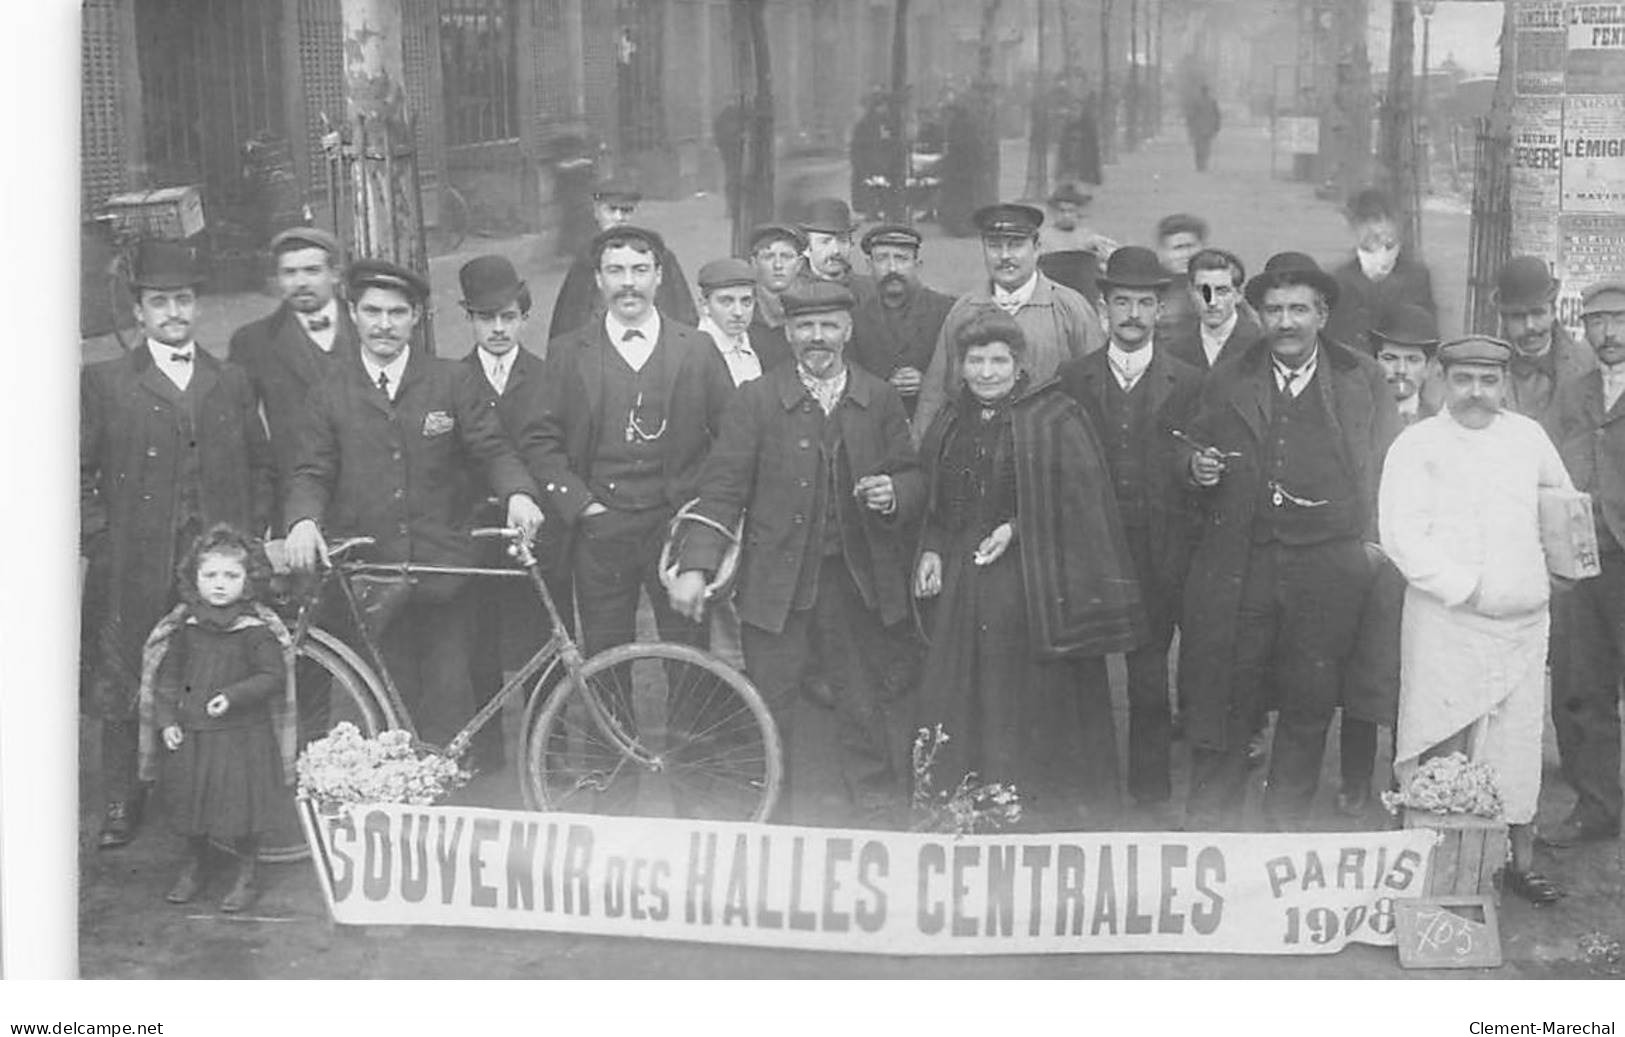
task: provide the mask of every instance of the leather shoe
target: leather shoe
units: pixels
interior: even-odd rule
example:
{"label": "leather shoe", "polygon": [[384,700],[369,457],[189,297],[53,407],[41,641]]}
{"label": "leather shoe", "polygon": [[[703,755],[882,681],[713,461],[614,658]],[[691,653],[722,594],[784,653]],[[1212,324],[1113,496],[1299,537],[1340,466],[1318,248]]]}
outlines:
{"label": "leather shoe", "polygon": [[225,913],[233,914],[245,911],[257,901],[258,895],[252,872],[247,869],[240,871],[236,881],[231,889],[223,899],[220,905],[220,910]]}
{"label": "leather shoe", "polygon": [[1508,867],[1504,873],[1504,882],[1505,888],[1536,906],[1547,906],[1556,902],[1566,896],[1566,892],[1552,880],[1536,871],[1518,871]]}
{"label": "leather shoe", "polygon": [[201,888],[199,864],[194,861],[185,866],[164,899],[171,904],[186,904],[196,897]]}
{"label": "leather shoe", "polygon": [[132,839],[134,827],[134,812],[130,803],[120,800],[114,800],[106,805],[102,830],[100,834],[98,844],[101,849],[117,848],[127,845]]}
{"label": "leather shoe", "polygon": [[1611,828],[1589,825],[1570,817],[1557,825],[1549,832],[1538,833],[1536,840],[1539,845],[1552,849],[1568,849],[1584,843],[1605,841],[1617,838],[1621,834],[1618,825]]}

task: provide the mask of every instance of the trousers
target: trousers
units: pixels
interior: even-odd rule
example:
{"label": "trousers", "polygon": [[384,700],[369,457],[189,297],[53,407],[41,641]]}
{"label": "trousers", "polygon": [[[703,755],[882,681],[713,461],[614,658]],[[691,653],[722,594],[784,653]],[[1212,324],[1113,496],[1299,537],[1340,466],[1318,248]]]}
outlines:
{"label": "trousers", "polygon": [[1563,776],[1578,795],[1573,817],[1584,827],[1617,831],[1621,823],[1621,685],[1625,670],[1625,552],[1603,553],[1601,575],[1560,589],[1552,599],[1553,631],[1551,647],[1552,679],[1552,714]]}

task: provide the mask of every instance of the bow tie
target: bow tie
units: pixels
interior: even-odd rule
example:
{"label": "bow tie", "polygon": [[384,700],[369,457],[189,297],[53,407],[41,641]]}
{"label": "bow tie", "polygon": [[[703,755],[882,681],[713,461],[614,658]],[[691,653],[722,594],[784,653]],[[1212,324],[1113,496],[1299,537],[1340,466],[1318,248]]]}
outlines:
{"label": "bow tie", "polygon": [[193,354],[190,350],[183,352],[176,352],[172,353],[170,359],[175,363],[185,364],[193,362]]}
{"label": "bow tie", "polygon": [[632,328],[625,331],[622,337],[622,342],[626,342],[635,339],[644,339],[644,334],[640,329]]}
{"label": "bow tie", "polygon": [[314,317],[308,318],[305,325],[308,330],[313,332],[326,330],[332,326],[332,317],[325,315],[319,315]]}

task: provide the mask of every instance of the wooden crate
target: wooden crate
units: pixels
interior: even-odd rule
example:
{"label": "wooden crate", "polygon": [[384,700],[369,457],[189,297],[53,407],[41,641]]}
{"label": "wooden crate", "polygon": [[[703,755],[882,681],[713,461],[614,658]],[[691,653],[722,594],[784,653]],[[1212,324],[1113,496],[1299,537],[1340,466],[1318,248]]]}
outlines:
{"label": "wooden crate", "polygon": [[1471,815],[1432,813],[1406,809],[1403,821],[1406,829],[1427,828],[1440,832],[1442,838],[1431,852],[1427,883],[1421,895],[1429,897],[1487,895],[1500,903],[1496,875],[1507,863],[1509,846],[1507,824]]}

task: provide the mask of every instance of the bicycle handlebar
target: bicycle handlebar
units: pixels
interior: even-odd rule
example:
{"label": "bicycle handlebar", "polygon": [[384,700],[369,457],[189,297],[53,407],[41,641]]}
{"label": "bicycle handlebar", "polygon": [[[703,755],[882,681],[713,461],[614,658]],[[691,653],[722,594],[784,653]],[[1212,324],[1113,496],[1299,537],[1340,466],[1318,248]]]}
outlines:
{"label": "bicycle handlebar", "polygon": [[330,562],[338,561],[339,556],[355,548],[371,546],[377,542],[374,537],[361,536],[336,539],[327,545],[327,555]]}
{"label": "bicycle handlebar", "polygon": [[477,539],[506,539],[512,541],[516,541],[524,537],[523,531],[513,527],[481,527],[470,530],[470,536]]}

